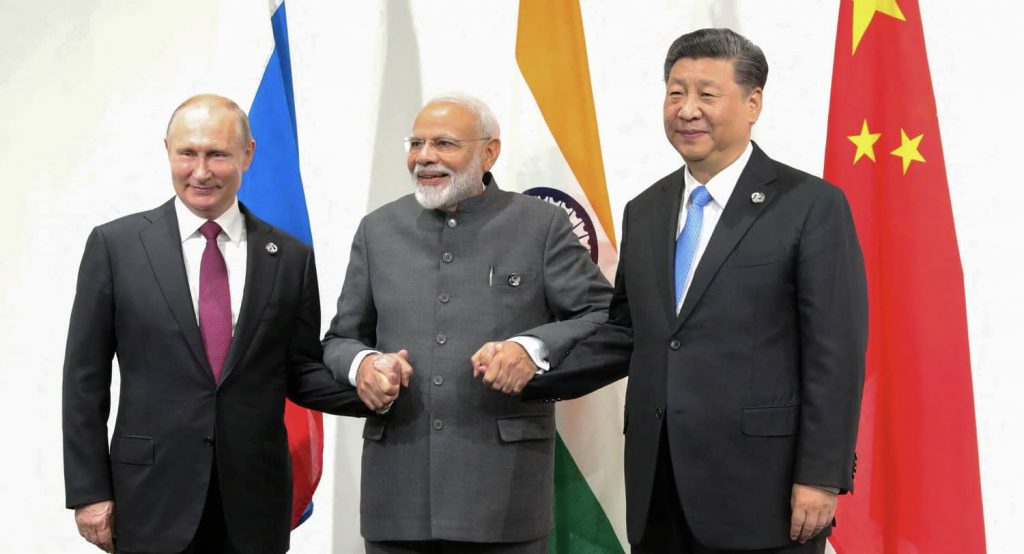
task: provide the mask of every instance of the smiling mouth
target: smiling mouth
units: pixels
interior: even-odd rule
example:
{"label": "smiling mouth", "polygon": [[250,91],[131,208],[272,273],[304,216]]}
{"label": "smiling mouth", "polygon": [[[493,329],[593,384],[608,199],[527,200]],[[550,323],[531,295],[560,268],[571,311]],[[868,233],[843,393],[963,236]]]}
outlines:
{"label": "smiling mouth", "polygon": [[421,170],[415,174],[418,183],[422,185],[431,186],[435,186],[441,184],[444,180],[450,176],[450,173],[441,171]]}

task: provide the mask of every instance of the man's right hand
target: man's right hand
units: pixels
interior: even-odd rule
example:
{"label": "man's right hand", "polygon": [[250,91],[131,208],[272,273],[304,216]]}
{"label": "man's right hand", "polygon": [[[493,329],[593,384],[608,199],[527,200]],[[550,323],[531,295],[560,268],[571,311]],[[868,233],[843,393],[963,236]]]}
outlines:
{"label": "man's right hand", "polygon": [[78,507],[75,510],[75,519],[80,535],[88,541],[106,552],[113,552],[114,548],[113,539],[114,531],[114,503],[111,499]]}
{"label": "man's right hand", "polygon": [[356,376],[356,386],[358,395],[367,407],[376,412],[385,411],[398,396],[401,386],[408,387],[413,370],[408,361],[408,351],[403,349],[395,353],[377,354],[370,354],[361,361]]}

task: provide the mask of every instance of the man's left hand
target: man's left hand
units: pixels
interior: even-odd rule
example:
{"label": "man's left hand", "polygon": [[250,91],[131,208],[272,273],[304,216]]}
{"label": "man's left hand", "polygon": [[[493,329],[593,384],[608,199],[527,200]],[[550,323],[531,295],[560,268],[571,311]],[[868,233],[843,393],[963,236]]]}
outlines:
{"label": "man's left hand", "polygon": [[482,381],[493,389],[509,394],[518,394],[539,370],[524,348],[514,341],[486,342],[471,358],[475,377],[483,376]]}
{"label": "man's left hand", "polygon": [[832,522],[837,504],[837,494],[812,486],[800,484],[794,484],[792,489],[791,506],[792,513],[791,520],[790,539],[802,544],[816,536]]}

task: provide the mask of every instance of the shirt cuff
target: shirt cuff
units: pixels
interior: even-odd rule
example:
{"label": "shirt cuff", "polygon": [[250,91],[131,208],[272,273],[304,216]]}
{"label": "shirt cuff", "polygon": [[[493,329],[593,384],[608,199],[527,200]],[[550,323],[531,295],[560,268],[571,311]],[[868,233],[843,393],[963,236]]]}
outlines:
{"label": "shirt cuff", "polygon": [[800,483],[800,484],[811,487],[838,495],[840,493],[840,489],[835,487],[818,485],[806,483]]}
{"label": "shirt cuff", "polygon": [[358,369],[362,361],[368,356],[372,354],[382,354],[378,351],[372,350],[364,350],[357,353],[353,359],[348,374],[349,383],[353,386],[357,386],[356,379]]}
{"label": "shirt cuff", "polygon": [[548,360],[549,352],[547,347],[542,340],[536,337],[528,336],[516,336],[507,340],[516,343],[523,347],[533,362],[537,367],[537,374],[542,374],[550,369],[550,364]]}

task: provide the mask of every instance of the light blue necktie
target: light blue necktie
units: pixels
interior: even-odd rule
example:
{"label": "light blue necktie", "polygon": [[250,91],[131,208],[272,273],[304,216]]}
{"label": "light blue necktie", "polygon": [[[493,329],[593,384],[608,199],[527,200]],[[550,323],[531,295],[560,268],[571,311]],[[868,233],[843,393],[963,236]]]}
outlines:
{"label": "light blue necktie", "polygon": [[676,241],[675,256],[675,306],[679,306],[688,274],[700,240],[703,220],[703,208],[712,199],[705,186],[699,186],[690,194],[690,204],[687,210],[687,215],[684,227]]}

